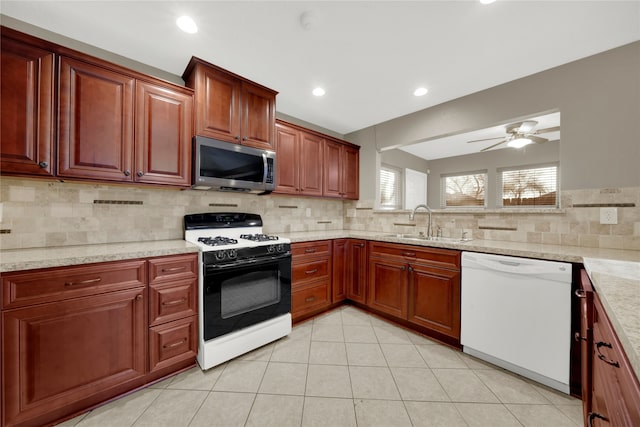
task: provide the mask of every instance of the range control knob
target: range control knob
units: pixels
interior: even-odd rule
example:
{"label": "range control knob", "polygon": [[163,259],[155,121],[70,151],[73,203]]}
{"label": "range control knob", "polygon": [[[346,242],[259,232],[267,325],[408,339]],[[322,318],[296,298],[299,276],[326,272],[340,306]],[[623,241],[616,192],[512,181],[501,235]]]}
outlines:
{"label": "range control knob", "polygon": [[228,249],[227,252],[227,257],[230,259],[236,259],[237,257],[237,250],[235,249]]}
{"label": "range control knob", "polygon": [[283,244],[277,244],[277,252],[283,252],[284,248]]}
{"label": "range control knob", "polygon": [[218,260],[223,260],[226,256],[226,251],[224,250],[220,250],[215,252],[215,258]]}
{"label": "range control knob", "polygon": [[267,249],[268,253],[273,253],[277,250],[276,249],[275,245],[271,245],[267,246]]}

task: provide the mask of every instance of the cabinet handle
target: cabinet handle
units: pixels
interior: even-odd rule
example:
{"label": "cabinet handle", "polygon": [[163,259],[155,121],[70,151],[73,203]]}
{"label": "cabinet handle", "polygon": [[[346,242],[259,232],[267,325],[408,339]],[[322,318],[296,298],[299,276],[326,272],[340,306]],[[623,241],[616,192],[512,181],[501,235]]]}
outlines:
{"label": "cabinet handle", "polygon": [[38,166],[43,169],[48,167],[48,162],[44,161],[42,161],[38,163]]}
{"label": "cabinet handle", "polygon": [[143,295],[141,294],[139,294],[136,296],[136,301],[137,299],[139,301],[143,299]]}
{"label": "cabinet handle", "polygon": [[607,418],[598,413],[593,412],[589,412],[588,415],[588,427],[593,427],[593,420],[597,418],[597,419],[601,419],[605,421],[609,421]]}
{"label": "cabinet handle", "polygon": [[160,271],[163,273],[172,273],[180,271],[184,271],[186,267],[184,266],[179,266],[181,267],[164,268]]}
{"label": "cabinet handle", "polygon": [[97,283],[101,281],[101,279],[99,276],[98,278],[85,280],[77,282],[65,282],[65,286],[75,286],[86,285],[94,283]]}
{"label": "cabinet handle", "polygon": [[587,338],[580,335],[580,332],[575,332],[574,336],[574,340],[578,342],[581,341],[587,341]]}
{"label": "cabinet handle", "polygon": [[314,274],[318,272],[318,269],[311,269],[313,270],[309,270],[305,271],[305,274],[309,275],[310,274]]}
{"label": "cabinet handle", "polygon": [[180,304],[184,302],[186,302],[187,298],[184,298],[184,297],[178,300],[168,301],[166,301],[162,302],[162,305],[165,306],[172,306]]}
{"label": "cabinet handle", "polygon": [[579,298],[586,298],[586,291],[582,289],[577,289],[575,292],[575,296],[577,296]]}
{"label": "cabinet handle", "polygon": [[604,362],[617,368],[619,368],[619,363],[608,358],[600,352],[600,348],[603,347],[611,349],[612,347],[611,343],[608,343],[600,341],[596,343],[596,350],[598,354],[598,358]]}
{"label": "cabinet handle", "polygon": [[173,343],[171,344],[167,344],[163,345],[163,349],[168,349],[176,347],[181,345],[187,342],[187,339],[185,338],[181,340]]}
{"label": "cabinet handle", "polygon": [[312,302],[316,300],[316,296],[310,296],[312,297],[307,297],[305,300],[305,302]]}
{"label": "cabinet handle", "polygon": [[415,257],[416,255],[416,253],[414,252],[402,252],[402,255],[408,257]]}
{"label": "cabinet handle", "polygon": [[125,176],[130,176],[131,174],[132,173],[128,170],[125,170],[124,173]]}
{"label": "cabinet handle", "polygon": [[305,248],[305,253],[314,253],[316,252],[316,248],[307,248],[306,250]]}
{"label": "cabinet handle", "polygon": [[137,174],[138,177],[141,177],[145,174],[141,171],[138,171]]}

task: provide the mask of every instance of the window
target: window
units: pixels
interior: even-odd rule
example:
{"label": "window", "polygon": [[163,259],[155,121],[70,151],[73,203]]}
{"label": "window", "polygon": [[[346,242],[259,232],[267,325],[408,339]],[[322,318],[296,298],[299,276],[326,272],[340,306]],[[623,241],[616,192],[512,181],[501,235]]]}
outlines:
{"label": "window", "polygon": [[380,209],[402,209],[402,170],[388,165],[382,164],[380,170]]}
{"label": "window", "polygon": [[475,172],[469,172],[462,174],[441,175],[441,182],[442,187],[441,191],[442,197],[441,203],[443,207],[486,207],[486,193],[487,171],[477,171]]}
{"label": "window", "polygon": [[504,207],[522,206],[531,207],[558,207],[558,202],[557,193],[558,187],[558,164],[551,165],[539,165],[527,167],[509,168],[498,169],[499,187],[501,189],[499,202]]}

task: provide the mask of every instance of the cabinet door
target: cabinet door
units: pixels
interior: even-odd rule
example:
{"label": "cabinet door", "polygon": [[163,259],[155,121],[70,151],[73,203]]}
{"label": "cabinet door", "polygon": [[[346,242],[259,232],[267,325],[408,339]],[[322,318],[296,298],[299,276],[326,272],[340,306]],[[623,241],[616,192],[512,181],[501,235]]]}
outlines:
{"label": "cabinet door", "polygon": [[333,269],[332,288],[332,296],[331,300],[333,303],[343,301],[347,295],[347,283],[350,271],[348,262],[347,249],[348,244],[346,239],[337,239],[333,241],[333,261],[332,265]]}
{"label": "cabinet door", "polygon": [[54,54],[50,52],[3,37],[0,55],[1,88],[0,95],[1,110],[0,153],[0,172],[5,173],[47,175],[53,175],[52,158],[54,139]]}
{"label": "cabinet door", "polygon": [[591,351],[593,344],[593,288],[589,278],[585,270],[581,271],[580,292],[575,293],[580,297],[580,333],[581,367],[582,398],[583,406],[583,416],[585,425],[588,425],[588,418],[592,408],[592,379],[591,372],[593,364],[592,352]]}
{"label": "cabinet door", "polygon": [[406,319],[407,309],[407,264],[399,261],[371,257],[369,261],[369,287],[367,295],[367,304],[370,308],[393,315],[398,318]]}
{"label": "cabinet door", "polygon": [[134,78],[77,60],[61,57],[59,76],[59,131],[58,176],[120,181],[133,181],[131,174],[134,136],[133,123],[133,104]]}
{"label": "cabinet door", "polygon": [[328,140],[325,142],[324,153],[324,178],[323,195],[327,197],[334,197],[341,198],[343,192],[342,188],[343,178],[343,151],[342,144]]}
{"label": "cabinet door", "polygon": [[347,281],[347,297],[351,300],[362,304],[366,304],[367,264],[367,258],[366,245],[364,240],[350,240],[348,243],[348,249],[347,270],[348,274]]}
{"label": "cabinet door", "polygon": [[273,150],[275,145],[274,143],[275,133],[275,94],[269,90],[247,83],[242,83],[242,144],[258,148]]}
{"label": "cabinet door", "polygon": [[409,296],[408,321],[417,324],[459,340],[460,336],[460,272],[412,264],[409,267]]}
{"label": "cabinet door", "polygon": [[299,170],[298,166],[299,152],[299,135],[298,131],[278,123],[276,126],[276,153],[277,157],[276,176],[276,193],[297,194],[299,191]]}
{"label": "cabinet door", "polygon": [[241,133],[241,82],[235,78],[200,65],[196,65],[196,82],[195,87],[197,100],[196,117],[196,134],[230,142],[240,143]]}
{"label": "cabinet door", "polygon": [[318,196],[322,196],[323,165],[324,139],[318,136],[304,132],[300,132],[300,158],[298,163],[299,171],[301,193],[305,195]]}
{"label": "cabinet door", "polygon": [[191,155],[192,115],[193,97],[188,94],[150,83],[138,81],[136,87],[136,153],[135,157],[136,171],[135,181],[140,182],[181,186],[189,186],[191,178]]}
{"label": "cabinet door", "polygon": [[357,200],[359,199],[359,150],[349,146],[344,146],[343,149],[344,157],[342,179],[342,197],[346,199]]}
{"label": "cabinet door", "polygon": [[145,375],[146,347],[146,329],[144,287],[74,299],[61,302],[45,304],[2,312],[3,348],[12,350],[3,352],[3,370],[4,420],[7,425],[16,423],[43,424],[114,396],[142,383],[135,382]]}

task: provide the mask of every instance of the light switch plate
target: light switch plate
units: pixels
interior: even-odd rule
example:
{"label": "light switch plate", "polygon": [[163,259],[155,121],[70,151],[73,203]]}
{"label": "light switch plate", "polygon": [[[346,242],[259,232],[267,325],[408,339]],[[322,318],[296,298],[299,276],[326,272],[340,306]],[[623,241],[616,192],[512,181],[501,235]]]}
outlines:
{"label": "light switch plate", "polygon": [[600,224],[618,224],[617,213],[617,208],[613,207],[601,207],[600,210]]}

